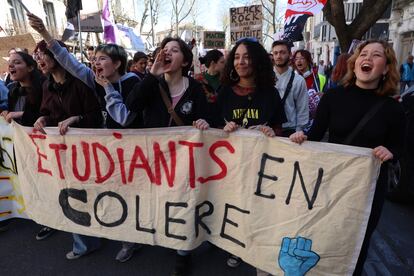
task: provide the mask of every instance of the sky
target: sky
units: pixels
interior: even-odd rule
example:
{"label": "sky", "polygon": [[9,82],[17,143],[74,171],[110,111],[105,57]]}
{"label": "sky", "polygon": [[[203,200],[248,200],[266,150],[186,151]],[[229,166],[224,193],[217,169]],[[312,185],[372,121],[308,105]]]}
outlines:
{"label": "sky", "polygon": [[[229,13],[229,7],[237,7],[249,5],[254,1],[250,0],[206,0],[197,0],[197,5],[196,10],[198,10],[198,14],[196,18],[197,24],[204,26],[208,30],[222,30],[222,18],[224,13]],[[163,14],[159,21],[159,23],[156,27],[156,31],[164,30],[170,27],[170,16],[169,7],[163,11]],[[277,0],[278,10],[280,6],[281,13],[284,13],[286,8],[287,0]],[[191,14],[186,21],[192,21]],[[170,0],[165,0],[168,5],[169,4]]]}

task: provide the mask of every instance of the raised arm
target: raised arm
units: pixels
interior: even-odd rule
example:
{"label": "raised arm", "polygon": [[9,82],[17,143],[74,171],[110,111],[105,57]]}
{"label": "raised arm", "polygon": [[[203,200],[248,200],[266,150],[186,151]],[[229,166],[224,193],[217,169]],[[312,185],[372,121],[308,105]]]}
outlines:
{"label": "raised arm", "polygon": [[45,27],[43,21],[38,17],[28,12],[29,23],[33,29],[35,29],[44,39],[48,43],[48,48],[53,54],[56,59],[62,67],[66,70],[72,75],[80,80],[84,83],[90,88],[95,89],[95,74],[90,68],[85,65],[81,63],[54,39],[53,38]]}

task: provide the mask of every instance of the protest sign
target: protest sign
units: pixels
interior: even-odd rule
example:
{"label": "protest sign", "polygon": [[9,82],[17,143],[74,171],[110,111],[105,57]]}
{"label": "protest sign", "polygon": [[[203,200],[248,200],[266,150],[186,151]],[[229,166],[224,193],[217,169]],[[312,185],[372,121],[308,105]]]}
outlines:
{"label": "protest sign", "polygon": [[20,183],[29,216],[41,224],[71,232],[186,250],[191,250],[206,240],[236,255],[256,267],[280,276],[284,271],[290,275],[351,275],[362,243],[370,211],[379,165],[369,149],[310,142],[300,146],[283,139],[266,137],[259,131],[240,130],[229,135],[221,130],[202,131],[189,127],[143,130],[72,129],[63,137],[54,129],[46,128],[47,135],[37,133],[13,123],[15,134],[14,138]]}
{"label": "protest sign", "polygon": [[204,35],[203,39],[204,43],[204,48],[209,49],[224,49],[225,47],[225,32],[218,32],[208,31],[204,31]]}
{"label": "protest sign", "polygon": [[[99,33],[103,32],[103,28],[101,16],[101,12],[94,12],[96,13],[82,14],[81,14],[80,18],[81,28],[82,32],[90,32]],[[73,23],[75,29],[77,30],[79,29],[77,20],[74,20]]]}
{"label": "protest sign", "polygon": [[29,53],[33,52],[36,46],[36,43],[32,35],[28,33],[28,34],[21,35],[11,36],[0,37],[0,59],[1,57],[0,66],[0,72],[3,71],[7,71],[8,69],[8,54],[9,50],[13,48],[28,49]]}
{"label": "protest sign", "polygon": [[262,41],[262,20],[263,16],[262,11],[262,5],[253,5],[250,6],[230,8],[230,26],[231,44],[234,44],[238,39],[246,37],[252,37],[256,38],[260,41]]}
{"label": "protest sign", "polygon": [[1,118],[0,121],[0,193],[0,221],[15,217],[26,218],[25,207],[18,180],[17,173],[17,168],[16,161],[14,157],[12,130],[8,123]]}

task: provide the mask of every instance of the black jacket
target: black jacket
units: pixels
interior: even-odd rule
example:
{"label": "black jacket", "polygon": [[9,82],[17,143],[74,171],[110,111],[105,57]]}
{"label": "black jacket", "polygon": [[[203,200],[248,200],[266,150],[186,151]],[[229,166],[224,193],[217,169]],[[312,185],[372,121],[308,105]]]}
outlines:
{"label": "black jacket", "polygon": [[[148,74],[143,81],[137,84],[129,95],[126,101],[126,105],[129,110],[139,113],[139,112],[143,112],[144,127],[149,128],[176,126],[175,122],[171,119],[160,93],[159,83],[164,88],[171,100],[168,86],[163,78],[158,79],[151,74]],[[189,86],[177,104],[174,109],[178,116],[181,118],[185,125],[192,125],[192,123],[198,119],[204,119],[210,123],[211,123],[210,117],[207,107],[207,102],[201,84],[189,77]]]}
{"label": "black jacket", "polygon": [[67,119],[72,116],[81,116],[81,120],[73,127],[88,128],[98,128],[102,127],[103,119],[98,100],[93,90],[87,86],[81,81],[68,73],[66,73],[67,80],[62,84],[58,84],[54,81],[52,76],[43,84],[43,98],[40,111],[41,116],[49,116],[48,125],[51,126],[57,126],[59,122]]}
{"label": "black jacket", "polygon": [[[33,126],[34,122],[40,117],[40,108],[42,100],[42,91],[41,86],[35,87],[21,87],[19,83],[15,82],[9,86],[8,103],[8,111],[12,112],[15,111],[23,111],[23,115],[21,119],[15,120],[19,123],[24,126]],[[20,97],[26,97],[25,103],[23,109],[24,110],[16,110],[15,108],[18,101]]]}

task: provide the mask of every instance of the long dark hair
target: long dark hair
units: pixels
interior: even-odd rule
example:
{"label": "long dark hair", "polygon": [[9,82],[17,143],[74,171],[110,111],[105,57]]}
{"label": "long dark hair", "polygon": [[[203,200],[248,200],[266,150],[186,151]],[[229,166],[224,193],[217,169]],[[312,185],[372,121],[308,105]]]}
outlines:
{"label": "long dark hair", "polygon": [[223,73],[221,78],[222,84],[228,86],[232,86],[236,85],[239,81],[234,65],[235,53],[238,47],[243,44],[247,49],[251,65],[253,70],[254,80],[255,83],[258,88],[267,88],[274,87],[275,83],[275,77],[273,71],[273,67],[271,62],[266,51],[260,43],[248,40],[241,40],[235,45],[229,54],[227,59]]}
{"label": "long dark hair", "polygon": [[36,61],[34,60],[32,56],[24,52],[19,51],[15,53],[22,58],[24,63],[29,67],[32,67],[33,69],[30,73],[30,79],[32,84],[30,93],[26,93],[26,88],[21,87],[20,83],[16,82],[10,89],[9,96],[9,108],[15,105],[19,96],[25,93],[27,101],[31,104],[36,106],[38,103],[40,108],[40,103],[42,99],[42,75],[38,69]]}

